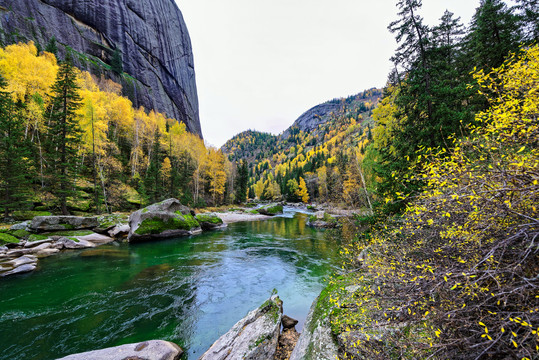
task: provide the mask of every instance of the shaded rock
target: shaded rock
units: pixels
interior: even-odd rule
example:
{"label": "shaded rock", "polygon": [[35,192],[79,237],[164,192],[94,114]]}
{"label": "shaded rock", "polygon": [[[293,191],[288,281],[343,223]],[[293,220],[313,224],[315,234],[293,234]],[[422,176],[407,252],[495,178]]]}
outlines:
{"label": "shaded rock", "polygon": [[34,218],[29,226],[30,230],[38,232],[54,231],[69,230],[73,230],[90,229],[94,228],[98,226],[98,222],[96,217],[87,217],[65,216],[38,216]]}
{"label": "shaded rock", "polygon": [[283,205],[279,204],[270,204],[257,209],[258,213],[259,213],[263,215],[272,216],[283,213]]}
{"label": "shaded rock", "polygon": [[[65,50],[64,46],[70,46],[75,52],[74,60],[76,65],[82,69],[92,72],[99,77],[104,73],[105,77],[121,83],[125,96],[129,96],[135,108],[143,105],[148,111],[153,109],[185,123],[187,130],[202,137],[199,116],[199,108],[191,43],[186,24],[176,2],[169,0],[118,0],[96,1],[62,0],[0,0],[2,15],[0,19],[0,39],[3,44],[31,40],[42,45],[47,44],[52,37],[56,38],[61,58]],[[108,69],[116,50],[121,54],[124,74],[118,75]]]}
{"label": "shaded rock", "polygon": [[206,213],[202,214],[199,214],[195,216],[195,218],[199,223],[202,229],[202,230],[207,231],[212,230],[221,229],[226,227],[226,224],[224,224],[222,219],[215,214],[213,213]]}
{"label": "shaded rock", "polygon": [[283,315],[282,320],[282,324],[284,329],[288,329],[293,328],[298,324],[298,320],[296,320],[286,315]]}
{"label": "shaded rock", "polygon": [[48,248],[40,250],[34,255],[38,258],[43,258],[48,257],[57,253],[61,251],[60,250],[55,248]]}
{"label": "shaded rock", "polygon": [[4,265],[10,267],[15,268],[28,264],[33,264],[37,263],[37,257],[36,257],[32,255],[25,255],[9,261],[5,262]]}
{"label": "shaded rock", "polygon": [[53,240],[49,238],[47,238],[47,239],[35,241],[27,241],[24,246],[26,248],[30,248],[38,246],[45,243],[49,243]]}
{"label": "shaded rock", "polygon": [[225,334],[218,339],[198,360],[206,360],[243,359],[250,360],[272,360],[276,352],[279,334],[282,312],[282,301],[276,296],[272,296],[272,298],[264,303],[261,307],[252,311],[244,318],[238,322]]}
{"label": "shaded rock", "polygon": [[200,225],[191,213],[189,208],[181,204],[179,200],[175,199],[168,199],[134,212],[129,218],[130,231],[128,235],[129,242],[144,241],[174,237],[192,235],[200,231]]}
{"label": "shaded rock", "polygon": [[106,235],[113,229],[118,226],[125,225],[128,221],[128,216],[125,214],[113,213],[115,214],[111,214],[101,215],[97,217],[99,224],[100,225],[92,230],[95,232]]}
{"label": "shaded rock", "polygon": [[314,359],[321,360],[331,360],[338,359],[338,347],[333,339],[329,322],[330,321],[319,312],[324,311],[317,307],[319,299],[317,298],[313,303],[310,310],[305,324],[295,347],[290,356],[290,360],[310,360]]}
{"label": "shaded rock", "polygon": [[7,251],[5,255],[12,258],[20,257],[32,253],[32,250],[30,249],[13,249],[15,250],[11,250]]}
{"label": "shaded rock", "polygon": [[6,246],[0,246],[0,253],[4,253],[8,251],[8,247]]}
{"label": "shaded rock", "polygon": [[178,360],[184,351],[177,345],[171,342],[159,340],[152,340],[145,342],[130,344],[82,353],[70,355],[57,360],[125,360],[129,359],[136,360],[142,359],[146,360]]}
{"label": "shaded rock", "polygon": [[300,334],[293,328],[283,330],[279,337],[278,346],[273,360],[288,360],[299,338]]}
{"label": "shaded rock", "polygon": [[113,237],[114,238],[124,238],[128,236],[130,230],[130,226],[126,224],[124,225],[118,225],[116,226],[112,229],[108,231],[109,236]]}
{"label": "shaded rock", "polygon": [[15,268],[12,270],[2,273],[0,273],[0,277],[3,277],[12,275],[25,273],[29,272],[34,271],[36,267],[36,263],[28,263]]}
{"label": "shaded rock", "polygon": [[27,229],[31,222],[29,219],[28,221],[20,222],[22,223],[15,224],[10,227],[10,230],[14,231],[17,230],[27,230]]}

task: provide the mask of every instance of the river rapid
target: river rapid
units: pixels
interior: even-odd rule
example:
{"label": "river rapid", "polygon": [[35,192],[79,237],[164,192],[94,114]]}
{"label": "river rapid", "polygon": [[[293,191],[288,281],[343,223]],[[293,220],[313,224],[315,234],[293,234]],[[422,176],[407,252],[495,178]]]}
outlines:
{"label": "river rapid", "polygon": [[226,230],[204,233],[198,236],[141,244],[114,244],[88,250],[67,252],[40,261],[40,268],[33,273],[0,280],[0,360],[33,359],[55,359],[69,354],[153,339],[161,339],[175,342],[185,350],[184,359],[197,359],[214,341],[251,310],[259,306],[276,290],[284,303],[284,313],[300,321],[296,328],[300,331],[313,301],[324,286],[324,279],[334,272],[339,262],[338,240],[327,232],[312,229],[306,226],[307,215],[286,209],[284,215],[269,220],[231,224]]}

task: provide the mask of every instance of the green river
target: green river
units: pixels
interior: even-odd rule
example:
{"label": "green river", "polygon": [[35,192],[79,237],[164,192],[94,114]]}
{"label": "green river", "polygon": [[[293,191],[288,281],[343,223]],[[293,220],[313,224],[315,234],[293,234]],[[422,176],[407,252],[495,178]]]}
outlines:
{"label": "green river", "polygon": [[335,270],[339,262],[337,240],[327,232],[314,230],[306,226],[307,215],[286,211],[283,216],[264,221],[231,224],[226,230],[205,233],[198,236],[141,244],[114,244],[88,250],[67,252],[41,260],[39,268],[33,273],[0,280],[0,360],[55,359],[69,354],[153,339],[169,340],[181,346],[185,352],[184,359],[197,359],[214,341],[251,310],[263,303],[275,288],[284,302],[284,313],[301,321],[296,328],[301,330],[311,304],[324,286],[324,279]]}

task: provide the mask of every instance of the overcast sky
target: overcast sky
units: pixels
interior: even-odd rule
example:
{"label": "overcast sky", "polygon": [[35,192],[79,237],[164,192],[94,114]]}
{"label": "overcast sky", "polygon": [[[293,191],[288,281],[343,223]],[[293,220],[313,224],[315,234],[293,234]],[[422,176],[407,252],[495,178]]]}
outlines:
{"label": "overcast sky", "polygon": [[[397,45],[387,28],[388,24],[397,18],[396,0],[182,0],[176,0],[182,12],[190,33],[194,53],[202,130],[206,142],[219,147],[236,134],[249,128],[278,134],[289,127],[303,112],[318,104],[334,98],[345,97],[373,87],[384,87],[391,65],[389,59]],[[467,26],[480,0],[425,0],[422,13],[429,24],[436,24],[446,9],[453,11]]]}

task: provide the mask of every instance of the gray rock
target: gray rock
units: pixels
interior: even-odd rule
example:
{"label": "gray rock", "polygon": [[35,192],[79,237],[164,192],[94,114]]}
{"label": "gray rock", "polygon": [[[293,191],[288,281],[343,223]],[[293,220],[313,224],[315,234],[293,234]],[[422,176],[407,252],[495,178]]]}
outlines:
{"label": "gray rock", "polygon": [[20,257],[32,253],[32,250],[30,249],[13,249],[15,250],[10,250],[5,253],[5,256],[13,258]]}
{"label": "gray rock", "polygon": [[39,216],[34,218],[29,226],[30,230],[38,232],[53,231],[70,230],[74,230],[89,229],[94,228],[98,226],[98,222],[96,217],[87,217],[65,216]]}
{"label": "gray rock", "polygon": [[[99,76],[104,73],[123,86],[124,95],[128,95],[137,109],[141,105],[149,110],[154,109],[185,123],[188,131],[202,136],[199,118],[199,109],[192,50],[189,34],[182,15],[175,2],[171,0],[115,0],[91,1],[69,0],[0,0],[0,40],[5,44],[26,40],[31,40],[45,46],[53,36],[57,39],[60,53],[65,53],[64,45],[68,45],[78,52],[85,54],[88,60],[75,55],[76,65]],[[121,51],[124,72],[131,76],[118,76],[97,63],[102,62],[110,64],[115,49]]]}
{"label": "gray rock", "polygon": [[181,348],[175,344],[171,342],[159,340],[146,341],[146,342],[130,344],[82,353],[70,355],[57,360],[125,360],[129,359],[136,360],[178,360],[184,351]]}
{"label": "gray rock", "polygon": [[154,204],[130,214],[129,221],[130,231],[128,235],[129,242],[146,241],[173,237],[193,235],[200,232],[200,228],[198,223],[191,214],[191,210],[187,207],[182,205],[178,199],[168,199],[158,203]]}
{"label": "gray rock", "polygon": [[289,138],[291,134],[291,128],[295,127],[299,128],[302,132],[309,132],[317,129],[319,125],[323,124],[330,120],[332,114],[337,113],[341,110],[343,104],[339,103],[325,103],[314,107],[310,109],[300,116],[294,123],[292,127],[288,129],[282,134],[282,138],[285,139]]}
{"label": "gray rock", "polygon": [[259,308],[252,311],[244,318],[238,322],[225,334],[218,339],[198,360],[223,360],[228,359],[265,360],[272,360],[276,351],[280,328],[282,312],[282,301],[276,296],[272,296],[272,298],[266,302]]}
{"label": "gray rock", "polygon": [[5,246],[0,246],[0,253],[4,253],[8,251],[8,248]]}
{"label": "gray rock", "polygon": [[331,360],[338,359],[338,347],[331,334],[331,330],[328,319],[322,316],[321,315],[317,321],[314,315],[318,298],[313,303],[297,343],[289,359],[290,360],[311,360],[315,359],[320,360]]}
{"label": "gray rock", "polygon": [[49,243],[53,240],[49,238],[47,239],[35,241],[29,241],[25,243],[24,247],[27,248],[31,248],[40,245],[44,243]]}
{"label": "gray rock", "polygon": [[96,233],[92,234],[81,236],[74,237],[80,241],[86,241],[92,243],[96,245],[102,245],[110,243],[114,241],[114,239],[108,236],[103,235]]}
{"label": "gray rock", "polygon": [[29,220],[21,223],[15,224],[10,227],[10,230],[26,230],[28,227],[31,221]]}
{"label": "gray rock", "polygon": [[42,250],[50,248],[52,245],[52,243],[50,242],[46,242],[36,246],[28,249],[32,251],[32,253],[36,253]]}
{"label": "gray rock", "polygon": [[116,238],[124,238],[128,236],[130,230],[130,226],[126,224],[124,225],[118,225],[116,226],[108,232],[111,237]]}
{"label": "gray rock", "polygon": [[10,266],[14,268],[15,268],[28,264],[33,264],[37,263],[37,257],[36,257],[32,255],[25,255],[4,263],[4,265]]}
{"label": "gray rock", "polygon": [[36,263],[28,263],[30,264],[25,264],[15,268],[12,270],[2,273],[0,273],[0,277],[3,277],[18,274],[30,272],[35,270],[36,266],[37,266]]}
{"label": "gray rock", "polygon": [[46,248],[48,249],[43,249],[36,253],[35,254],[36,257],[39,258],[43,258],[48,257],[57,253],[61,251],[60,250],[55,248]]}
{"label": "gray rock", "polygon": [[77,239],[77,241],[74,240],[70,238],[64,237],[59,238],[61,239],[56,240],[52,247],[58,249],[67,249],[71,250],[76,249],[80,249],[93,248],[97,246],[93,243],[85,240],[81,240]]}

